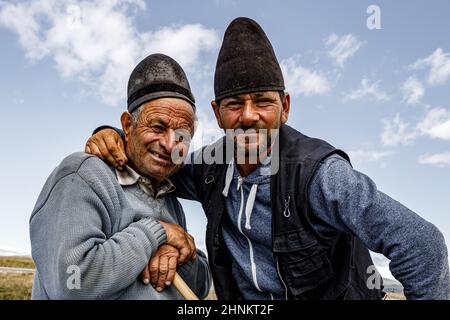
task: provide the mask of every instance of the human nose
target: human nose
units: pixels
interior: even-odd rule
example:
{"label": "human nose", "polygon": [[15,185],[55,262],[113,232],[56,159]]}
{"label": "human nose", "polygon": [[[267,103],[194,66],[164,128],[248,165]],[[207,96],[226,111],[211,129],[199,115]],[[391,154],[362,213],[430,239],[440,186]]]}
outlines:
{"label": "human nose", "polygon": [[176,135],[174,130],[169,128],[161,138],[160,140],[160,144],[165,150],[168,154],[171,154],[176,145]]}
{"label": "human nose", "polygon": [[246,126],[250,126],[252,125],[259,120],[259,116],[258,112],[255,111],[254,106],[252,101],[246,101],[246,102],[243,107],[241,115],[240,120],[241,123]]}

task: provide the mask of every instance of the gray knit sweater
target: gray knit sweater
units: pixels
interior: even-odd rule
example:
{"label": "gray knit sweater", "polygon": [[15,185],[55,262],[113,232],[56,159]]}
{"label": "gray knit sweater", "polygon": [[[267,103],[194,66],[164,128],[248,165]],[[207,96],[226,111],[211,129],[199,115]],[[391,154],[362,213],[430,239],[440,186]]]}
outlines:
{"label": "gray knit sweater", "polygon": [[[150,201],[146,201],[144,192],[132,191],[132,197],[121,187],[113,170],[98,158],[82,153],[76,153],[67,157],[52,173],[45,184],[37,201],[30,220],[30,233],[33,258],[36,264],[36,271],[32,297],[36,299],[182,299],[174,287],[167,287],[162,293],[158,293],[151,285],[144,285],[138,278],[140,274],[157,248],[166,241],[166,235],[159,220],[177,223],[186,229],[184,213],[180,204],[174,196],[165,195],[166,210],[152,208]],[[203,297],[207,295],[211,282],[205,255],[199,251],[197,259],[188,263],[177,270],[197,295]]]}

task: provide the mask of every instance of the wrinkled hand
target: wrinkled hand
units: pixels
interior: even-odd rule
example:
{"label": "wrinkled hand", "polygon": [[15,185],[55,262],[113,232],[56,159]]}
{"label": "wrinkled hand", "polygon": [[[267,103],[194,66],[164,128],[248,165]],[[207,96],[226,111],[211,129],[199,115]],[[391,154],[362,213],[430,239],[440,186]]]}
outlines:
{"label": "wrinkled hand", "polygon": [[167,244],[171,245],[178,249],[180,254],[178,262],[180,266],[186,263],[190,260],[196,258],[196,248],[194,238],[180,226],[176,224],[168,223],[163,221],[159,221],[164,228],[167,236]]}
{"label": "wrinkled hand", "polygon": [[179,254],[179,250],[171,245],[165,244],[160,246],[156,253],[152,257],[147,265],[141,274],[141,278],[144,283],[147,284],[151,283],[156,289],[159,293],[163,290],[165,286],[169,286],[173,282],[175,275],[178,262]]}
{"label": "wrinkled hand", "polygon": [[107,162],[116,168],[121,171],[128,160],[125,153],[125,149],[123,141],[119,134],[115,130],[111,129],[104,129],[91,136],[88,140],[85,147],[85,152],[96,156]]}

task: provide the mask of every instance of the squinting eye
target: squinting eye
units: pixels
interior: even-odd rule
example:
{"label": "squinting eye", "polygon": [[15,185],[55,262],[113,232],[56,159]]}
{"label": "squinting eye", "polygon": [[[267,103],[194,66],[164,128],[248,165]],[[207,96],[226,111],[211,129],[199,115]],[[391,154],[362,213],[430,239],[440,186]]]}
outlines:
{"label": "squinting eye", "polygon": [[241,108],[241,104],[237,103],[232,103],[230,104],[229,104],[224,108],[229,109],[235,110]]}
{"label": "squinting eye", "polygon": [[165,129],[161,126],[155,125],[157,126],[153,126],[151,127],[154,132],[158,133],[162,133],[164,130]]}
{"label": "squinting eye", "polygon": [[257,107],[262,107],[260,108],[269,107],[271,105],[271,101],[267,100],[268,101],[264,100],[262,101],[260,101],[256,102]]}

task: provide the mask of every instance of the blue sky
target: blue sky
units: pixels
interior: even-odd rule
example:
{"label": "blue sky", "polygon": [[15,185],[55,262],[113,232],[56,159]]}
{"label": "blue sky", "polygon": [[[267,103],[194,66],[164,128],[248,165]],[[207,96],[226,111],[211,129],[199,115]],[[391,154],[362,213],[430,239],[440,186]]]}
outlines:
{"label": "blue sky", "polygon": [[[450,217],[449,213],[450,179],[450,43],[448,39],[450,2],[444,0],[426,1],[225,1],[221,0],[167,1],[114,0],[74,1],[37,0],[33,1],[0,1],[0,115],[3,126],[3,147],[0,170],[0,247],[29,252],[28,219],[41,188],[50,173],[64,157],[73,152],[82,150],[85,142],[94,128],[102,124],[119,125],[120,114],[125,108],[126,85],[129,74],[136,63],[148,54],[162,52],[173,56],[186,70],[196,97],[200,121],[194,147],[199,147],[219,135],[209,104],[214,95],[212,87],[215,62],[225,28],[234,17],[247,16],[258,20],[270,38],[283,69],[288,90],[293,95],[289,124],[308,135],[319,137],[350,153],[355,167],[370,176],[380,189],[438,226],[450,244]],[[200,205],[184,201],[190,230],[199,242],[203,241],[205,219]],[[366,23],[368,5],[379,5],[381,16],[381,29],[369,30]]]}

